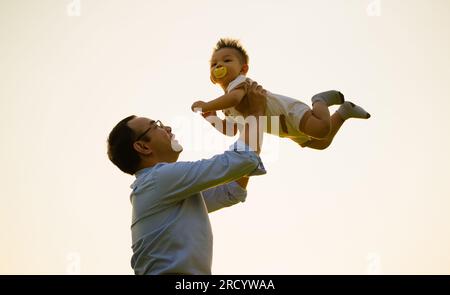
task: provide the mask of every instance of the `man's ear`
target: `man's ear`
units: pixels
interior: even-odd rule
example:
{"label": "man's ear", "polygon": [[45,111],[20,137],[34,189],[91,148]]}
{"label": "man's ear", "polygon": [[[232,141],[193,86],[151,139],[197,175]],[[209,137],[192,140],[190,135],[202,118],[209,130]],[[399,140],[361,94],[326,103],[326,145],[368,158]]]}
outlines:
{"label": "man's ear", "polygon": [[150,155],[152,152],[152,150],[148,144],[142,141],[137,141],[133,143],[133,148],[139,153],[146,155]]}
{"label": "man's ear", "polygon": [[247,73],[249,69],[249,68],[248,64],[245,64],[242,66],[241,73],[246,74],[247,74]]}

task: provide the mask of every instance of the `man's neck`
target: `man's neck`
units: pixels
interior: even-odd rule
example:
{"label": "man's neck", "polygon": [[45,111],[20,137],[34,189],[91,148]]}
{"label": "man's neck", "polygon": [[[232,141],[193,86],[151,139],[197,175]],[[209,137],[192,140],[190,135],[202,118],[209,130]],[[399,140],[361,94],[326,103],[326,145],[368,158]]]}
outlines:
{"label": "man's neck", "polygon": [[158,164],[159,163],[171,163],[176,162],[178,158],[178,154],[177,153],[176,157],[161,157],[144,160],[143,159],[139,169],[149,168],[154,166]]}

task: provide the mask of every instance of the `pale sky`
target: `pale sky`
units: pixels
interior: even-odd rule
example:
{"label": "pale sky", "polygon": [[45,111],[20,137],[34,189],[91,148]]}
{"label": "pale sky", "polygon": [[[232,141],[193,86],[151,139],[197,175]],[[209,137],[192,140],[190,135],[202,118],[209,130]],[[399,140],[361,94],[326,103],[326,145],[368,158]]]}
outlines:
{"label": "pale sky", "polygon": [[170,125],[185,149],[179,160],[194,160],[209,157],[226,149],[233,139],[225,139],[189,108],[193,101],[214,99],[222,91],[210,82],[208,63],[212,48],[220,37],[239,38],[251,56],[248,76],[271,91],[296,98],[310,105],[313,94],[331,89],[341,90],[347,99],[362,106],[373,115],[369,120],[348,120],[329,149],[322,151],[303,149],[289,140],[268,136],[262,154],[268,174],[250,179],[247,202],[210,214],[214,237],[213,274],[450,274],[450,118],[450,2],[446,0],[345,0],[285,1],[265,0],[233,1],[57,0],[0,0],[0,162],[1,168],[0,205],[0,274],[132,274],[129,187],[135,178],[119,171],[106,157],[106,137],[120,119],[132,114],[158,119]]}

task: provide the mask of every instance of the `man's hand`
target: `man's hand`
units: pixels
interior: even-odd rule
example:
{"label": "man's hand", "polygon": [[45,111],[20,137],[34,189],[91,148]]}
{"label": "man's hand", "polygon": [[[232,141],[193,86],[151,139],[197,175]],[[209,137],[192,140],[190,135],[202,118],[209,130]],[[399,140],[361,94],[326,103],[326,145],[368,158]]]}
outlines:
{"label": "man's hand", "polygon": [[203,109],[206,104],[206,102],[202,101],[197,101],[193,103],[191,107],[191,110],[195,112],[199,109],[200,109],[200,111]]}
{"label": "man's hand", "polygon": [[236,106],[236,110],[240,112],[246,117],[250,115],[256,116],[261,116],[265,115],[266,105],[266,99],[267,91],[263,89],[263,87],[259,85],[256,81],[250,82],[247,78],[246,82],[248,88],[246,98],[242,100],[240,104]]}
{"label": "man's hand", "polygon": [[251,124],[252,120],[245,124],[244,128],[244,132],[240,132],[240,139],[254,151],[259,154],[260,152],[263,139],[263,128],[260,128],[260,117],[265,116],[266,106],[266,96],[267,92],[260,86],[256,82],[252,82],[247,88],[247,92],[246,99],[248,104],[242,112],[247,122],[248,116],[253,116],[255,120],[252,121],[257,123],[255,124]]}

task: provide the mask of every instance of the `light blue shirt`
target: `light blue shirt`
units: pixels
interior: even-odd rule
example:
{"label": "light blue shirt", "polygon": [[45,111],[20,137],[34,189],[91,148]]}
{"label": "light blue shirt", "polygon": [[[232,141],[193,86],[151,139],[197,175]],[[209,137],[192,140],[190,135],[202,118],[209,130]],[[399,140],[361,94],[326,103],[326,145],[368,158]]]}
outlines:
{"label": "light blue shirt", "polygon": [[258,155],[250,151],[242,142],[238,141],[232,146],[230,150],[211,158],[192,162],[159,163],[155,166],[143,169],[136,173],[136,181],[130,186],[133,190],[130,197],[132,205],[132,245],[133,255],[131,261],[131,265],[136,274],[211,274],[213,237],[208,213],[226,207],[245,201],[247,192],[234,181],[244,176],[260,175],[267,173]]}

